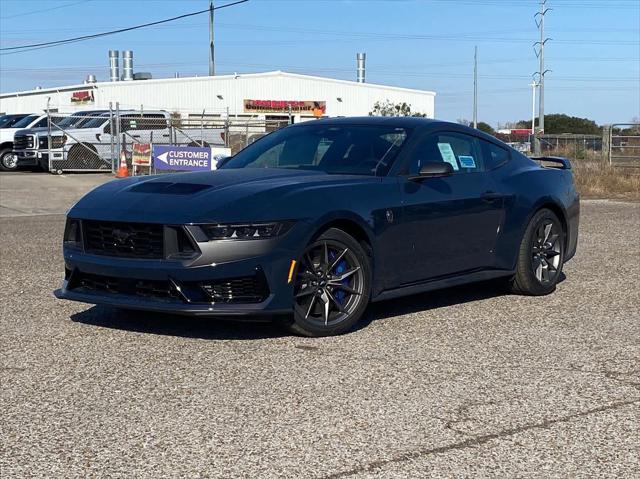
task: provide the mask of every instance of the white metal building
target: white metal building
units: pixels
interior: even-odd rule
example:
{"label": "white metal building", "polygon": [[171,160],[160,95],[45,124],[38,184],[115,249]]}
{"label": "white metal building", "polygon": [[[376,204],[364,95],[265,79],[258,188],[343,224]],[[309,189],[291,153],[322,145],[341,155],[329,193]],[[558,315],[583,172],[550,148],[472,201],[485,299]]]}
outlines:
{"label": "white metal building", "polygon": [[424,113],[431,119],[434,115],[435,92],[297,74],[278,71],[273,72],[200,77],[101,82],[0,94],[0,113],[41,113],[49,106],[51,112],[69,113],[80,110],[115,108],[116,101],[121,109],[160,109],[178,113],[183,117],[204,115],[210,117],[253,118],[264,120],[281,119],[291,113],[297,121],[318,116],[367,116],[377,101],[403,102],[410,105],[412,112]]}

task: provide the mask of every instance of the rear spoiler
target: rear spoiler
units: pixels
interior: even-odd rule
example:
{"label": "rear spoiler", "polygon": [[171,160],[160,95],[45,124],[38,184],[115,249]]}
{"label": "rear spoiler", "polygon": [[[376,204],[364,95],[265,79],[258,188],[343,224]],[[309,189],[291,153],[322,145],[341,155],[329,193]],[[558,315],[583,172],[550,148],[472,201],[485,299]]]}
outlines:
{"label": "rear spoiler", "polygon": [[568,170],[572,169],[571,163],[567,158],[559,157],[548,157],[543,156],[539,157],[529,157],[533,160],[536,161],[543,167],[555,168]]}

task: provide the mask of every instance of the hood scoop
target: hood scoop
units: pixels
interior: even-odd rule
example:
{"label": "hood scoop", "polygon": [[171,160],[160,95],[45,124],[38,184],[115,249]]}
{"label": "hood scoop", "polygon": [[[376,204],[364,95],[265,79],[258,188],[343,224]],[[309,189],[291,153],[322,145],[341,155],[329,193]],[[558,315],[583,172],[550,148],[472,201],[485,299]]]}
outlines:
{"label": "hood scoop", "polygon": [[136,193],[153,193],[162,194],[185,195],[194,194],[212,187],[211,185],[190,183],[180,183],[168,182],[152,181],[138,184],[132,187],[129,191]]}

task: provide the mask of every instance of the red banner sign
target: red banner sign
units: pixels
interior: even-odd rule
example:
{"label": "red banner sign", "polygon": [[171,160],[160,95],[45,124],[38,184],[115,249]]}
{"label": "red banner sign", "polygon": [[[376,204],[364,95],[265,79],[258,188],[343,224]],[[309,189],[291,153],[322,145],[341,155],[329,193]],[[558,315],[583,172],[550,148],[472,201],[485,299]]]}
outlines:
{"label": "red banner sign", "polygon": [[81,104],[94,102],[94,96],[92,90],[87,90],[83,91],[77,91],[72,93],[71,100],[72,103],[81,103]]}
{"label": "red banner sign", "polygon": [[244,111],[248,113],[287,113],[290,111],[293,113],[307,113],[316,116],[323,116],[326,112],[326,102],[322,101],[306,101],[284,100],[256,100],[244,99]]}

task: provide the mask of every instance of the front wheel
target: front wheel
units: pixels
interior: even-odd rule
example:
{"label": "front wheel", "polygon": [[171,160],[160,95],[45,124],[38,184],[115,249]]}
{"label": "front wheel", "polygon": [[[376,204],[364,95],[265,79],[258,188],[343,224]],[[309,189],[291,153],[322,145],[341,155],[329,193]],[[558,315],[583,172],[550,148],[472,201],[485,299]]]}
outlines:
{"label": "front wheel", "polygon": [[559,219],[553,212],[547,209],[541,209],[533,217],[528,225],[521,243],[519,251],[516,273],[511,281],[511,288],[513,292],[530,295],[544,295],[553,292],[560,277],[564,261],[565,232]]}
{"label": "front wheel", "polygon": [[328,230],[308,246],[298,263],[294,286],[294,320],[288,327],[292,332],[306,336],[317,337],[341,334],[353,328],[363,314],[368,304],[371,290],[371,269],[370,262],[362,246],[352,237],[341,230],[333,228]]}
{"label": "front wheel", "polygon": [[11,149],[4,149],[0,151],[0,170],[7,171],[16,171],[18,168],[18,161],[17,156],[13,153]]}

